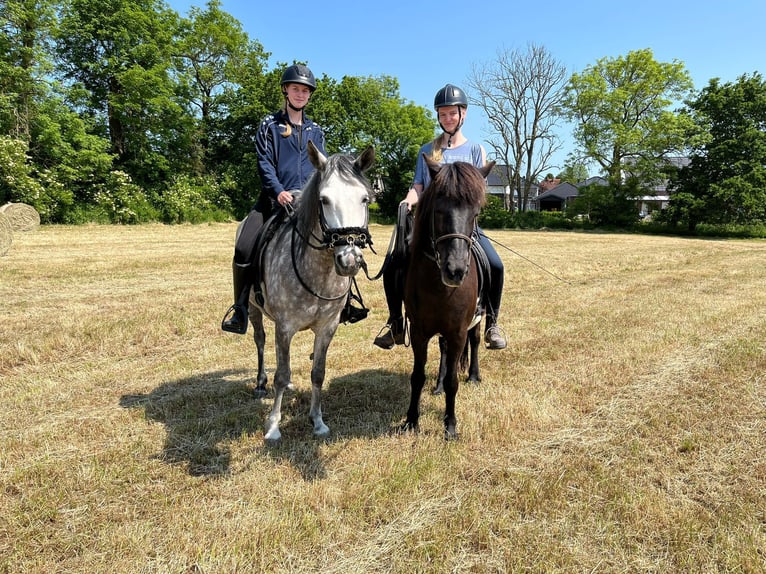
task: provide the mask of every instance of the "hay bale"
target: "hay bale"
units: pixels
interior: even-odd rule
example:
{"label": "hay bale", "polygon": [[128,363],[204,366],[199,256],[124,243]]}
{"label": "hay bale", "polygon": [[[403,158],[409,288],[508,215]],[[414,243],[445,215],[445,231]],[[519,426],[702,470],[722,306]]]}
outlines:
{"label": "hay bale", "polygon": [[13,231],[11,223],[8,217],[4,213],[0,212],[0,256],[4,256],[9,250],[11,246],[13,238]]}
{"label": "hay bale", "polygon": [[26,232],[36,230],[40,224],[40,217],[35,208],[27,204],[21,203],[8,203],[0,207],[0,213],[4,213],[8,218],[14,231],[21,232]]}

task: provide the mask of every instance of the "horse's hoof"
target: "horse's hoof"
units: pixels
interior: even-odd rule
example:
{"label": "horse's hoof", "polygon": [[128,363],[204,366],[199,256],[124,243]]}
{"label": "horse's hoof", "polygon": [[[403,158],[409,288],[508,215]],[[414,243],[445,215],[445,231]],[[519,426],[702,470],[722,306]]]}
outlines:
{"label": "horse's hoof", "polygon": [[419,434],[419,425],[410,422],[406,422],[393,429],[393,435],[414,434]]}
{"label": "horse's hoof", "polygon": [[264,441],[267,445],[274,446],[280,443],[281,437],[281,433],[278,428],[274,427],[266,432],[264,436]]}
{"label": "horse's hoof", "polygon": [[481,382],[481,378],[468,378],[466,381],[467,384],[478,384]]}
{"label": "horse's hoof", "polygon": [[440,382],[432,391],[432,395],[437,396],[437,395],[441,395],[444,391],[443,385]]}
{"label": "horse's hoof", "polygon": [[265,387],[266,386],[259,386],[254,389],[253,393],[256,399],[261,399],[266,397],[267,395],[267,391]]}
{"label": "horse's hoof", "polygon": [[452,429],[445,429],[445,441],[456,441],[459,439],[459,435],[456,430]]}

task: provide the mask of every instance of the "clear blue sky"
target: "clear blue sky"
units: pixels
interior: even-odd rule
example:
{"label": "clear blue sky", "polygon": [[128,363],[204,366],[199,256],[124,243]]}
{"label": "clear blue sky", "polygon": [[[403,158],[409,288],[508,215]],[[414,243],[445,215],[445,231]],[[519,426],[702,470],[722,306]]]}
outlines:
{"label": "clear blue sky", "polygon": [[[513,0],[463,1],[404,1],[290,0],[282,1],[222,0],[222,9],[239,20],[251,39],[258,40],[271,55],[269,66],[273,67],[282,62],[305,61],[318,77],[324,74],[339,80],[344,76],[394,76],[400,81],[400,97],[431,109],[435,92],[446,83],[465,85],[473,65],[491,63],[502,50],[525,50],[530,42],[541,45],[570,72],[579,72],[603,57],[616,58],[634,50],[650,48],[658,62],[682,61],[690,73],[696,89],[704,88],[712,77],[726,82],[757,71],[766,75],[766,43],[763,32],[766,22],[766,0],[645,0],[633,3],[616,3],[612,0],[580,1],[517,2]],[[474,107],[463,131],[469,139],[485,141],[487,127],[485,117]],[[205,7],[205,0],[169,0],[170,7],[185,16],[190,6]],[[555,159],[562,164],[571,147],[570,127],[562,125],[560,135],[566,146]]]}

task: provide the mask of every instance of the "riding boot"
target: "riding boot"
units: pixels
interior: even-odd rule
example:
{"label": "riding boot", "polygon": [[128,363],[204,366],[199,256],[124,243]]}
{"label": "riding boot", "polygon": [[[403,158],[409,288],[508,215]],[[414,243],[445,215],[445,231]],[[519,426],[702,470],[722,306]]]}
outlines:
{"label": "riding boot", "polygon": [[248,326],[248,306],[251,287],[250,270],[250,264],[239,264],[233,261],[233,279],[235,303],[229,309],[226,313],[220,327],[224,331],[239,334],[246,334]]}
{"label": "riding boot", "polygon": [[487,314],[486,321],[485,342],[488,349],[497,350],[501,350],[506,348],[507,344],[506,340],[500,328],[497,324],[497,319],[495,315]]}
{"label": "riding boot", "polygon": [[388,323],[383,328],[378,336],[374,339],[374,345],[386,350],[390,350],[396,345],[400,345],[404,344],[404,321],[402,317],[399,317],[395,319],[389,319]]}

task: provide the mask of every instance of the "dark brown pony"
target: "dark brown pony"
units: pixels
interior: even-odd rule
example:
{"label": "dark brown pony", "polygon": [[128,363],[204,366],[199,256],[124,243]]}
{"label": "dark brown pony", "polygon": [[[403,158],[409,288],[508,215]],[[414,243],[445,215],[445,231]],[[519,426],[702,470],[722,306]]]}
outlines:
{"label": "dark brown pony", "polygon": [[[418,201],[410,249],[409,263],[405,288],[405,307],[410,326],[410,336],[414,357],[413,369],[410,380],[411,398],[406,420],[401,430],[417,430],[419,418],[419,401],[426,378],[425,371],[428,345],[433,336],[440,335],[441,363],[440,369],[446,404],[444,423],[446,439],[457,438],[455,407],[460,361],[465,352],[469,329],[476,319],[479,296],[479,272],[472,253],[476,220],[485,201],[485,179],[495,163],[491,161],[480,170],[471,164],[463,162],[440,165],[425,157],[431,176],[431,182]],[[476,378],[478,374],[477,352],[480,326],[476,324],[472,329],[472,335],[476,340],[471,351],[471,362],[476,364]]]}

